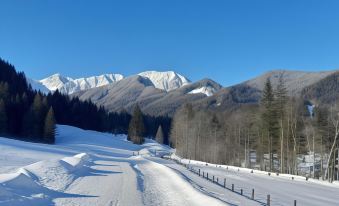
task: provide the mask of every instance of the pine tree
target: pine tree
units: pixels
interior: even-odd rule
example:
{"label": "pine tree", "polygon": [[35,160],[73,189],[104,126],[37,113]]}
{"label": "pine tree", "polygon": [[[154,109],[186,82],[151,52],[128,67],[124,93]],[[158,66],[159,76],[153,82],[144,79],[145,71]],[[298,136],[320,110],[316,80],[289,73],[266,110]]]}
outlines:
{"label": "pine tree", "polygon": [[145,130],[143,115],[141,110],[139,106],[137,105],[134,110],[132,118],[129,124],[128,136],[128,140],[132,141],[135,144],[142,144],[144,141],[144,137],[143,137]]}
{"label": "pine tree", "polygon": [[7,133],[8,124],[7,119],[8,121],[7,116],[5,104],[2,98],[0,101],[0,134],[2,135]]}
{"label": "pine tree", "polygon": [[43,139],[44,137],[44,142],[51,144],[55,142],[55,131],[56,125],[55,127],[56,122],[54,114],[53,108],[51,107],[48,112],[45,119],[44,130],[44,134]]}
{"label": "pine tree", "polygon": [[164,137],[163,130],[161,126],[162,125],[160,125],[156,134],[156,141],[160,144],[164,144]]}
{"label": "pine tree", "polygon": [[9,92],[9,86],[7,82],[3,83],[5,82],[1,82],[0,85],[0,98],[5,101],[8,101],[9,99],[9,95],[10,97]]}
{"label": "pine tree", "polygon": [[284,171],[284,146],[286,141],[285,137],[284,124],[286,108],[287,98],[287,91],[283,77],[284,73],[281,73],[279,77],[278,84],[275,93],[276,98],[275,99],[275,104],[277,115],[277,119],[279,123],[280,142],[280,146],[278,146],[280,149],[280,172],[283,173]]}
{"label": "pine tree", "polygon": [[34,117],[32,109],[29,109],[24,115],[22,125],[22,136],[25,138],[29,137],[33,137],[34,135],[33,129],[34,127],[34,123],[33,121]]}
{"label": "pine tree", "polygon": [[33,136],[37,138],[39,138],[43,137],[44,114],[43,113],[43,104],[41,95],[39,93],[35,95],[34,101],[32,106],[33,118]]}
{"label": "pine tree", "polygon": [[266,142],[268,147],[267,150],[269,154],[269,167],[272,172],[273,170],[273,155],[275,151],[274,146],[277,142],[278,137],[279,137],[277,129],[278,124],[276,110],[274,103],[275,103],[274,91],[273,90],[270,79],[267,79],[265,85],[261,102],[263,110],[262,115],[264,134],[266,134],[267,140]]}

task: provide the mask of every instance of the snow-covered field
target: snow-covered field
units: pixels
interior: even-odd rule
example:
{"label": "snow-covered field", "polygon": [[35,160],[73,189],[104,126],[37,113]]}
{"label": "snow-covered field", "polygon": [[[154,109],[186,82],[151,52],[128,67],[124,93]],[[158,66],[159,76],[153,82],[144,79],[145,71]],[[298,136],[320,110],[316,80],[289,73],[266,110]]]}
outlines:
{"label": "snow-covered field", "polygon": [[59,125],[56,145],[50,145],[36,144],[8,139],[0,138],[0,205],[45,205],[87,205],[91,206],[122,205],[223,205],[223,202],[211,197],[196,189],[178,172],[146,158],[154,155],[156,149],[158,155],[167,153],[171,150],[150,140],[142,146],[134,145],[127,141],[124,135],[118,136],[90,131],[86,131],[73,127]]}
{"label": "snow-covered field", "polygon": [[[142,146],[134,145],[127,141],[124,135],[117,136],[91,131],[85,131],[74,127],[59,125],[56,145],[37,144],[8,139],[0,138],[0,205],[12,206],[21,205],[86,205],[90,206],[133,205],[229,205],[263,205],[263,204],[230,191],[202,178],[170,160],[161,159],[159,156],[173,152],[171,149],[149,140]],[[220,178],[227,177],[228,181],[236,185],[236,190],[242,187],[246,195],[251,187],[256,188],[256,199],[267,194],[272,194],[272,205],[292,205],[293,199],[298,199],[298,205],[338,205],[339,193],[339,187],[331,185],[324,185],[310,182],[271,177],[260,174],[251,174],[245,171],[227,171],[223,168],[209,167],[197,163],[192,166],[216,175]]]}

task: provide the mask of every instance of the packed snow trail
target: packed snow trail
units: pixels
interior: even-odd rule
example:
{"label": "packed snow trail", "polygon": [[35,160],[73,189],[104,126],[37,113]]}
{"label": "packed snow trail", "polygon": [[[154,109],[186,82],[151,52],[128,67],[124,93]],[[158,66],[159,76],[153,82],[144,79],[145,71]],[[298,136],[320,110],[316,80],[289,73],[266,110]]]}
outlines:
{"label": "packed snow trail", "polygon": [[[85,131],[72,127],[59,125],[56,145],[45,145],[0,138],[0,149],[4,149],[4,157],[1,161],[0,174],[0,206],[24,206],[29,205],[40,206],[53,205],[68,206],[83,205],[87,206],[136,205],[198,205],[226,205],[225,203],[202,192],[193,187],[187,180],[175,171],[167,167],[144,158],[143,156],[149,156],[149,150],[162,149],[166,152],[170,150],[151,141],[141,146],[132,144],[126,141],[124,136],[118,136],[114,137],[110,134],[105,134],[92,131]],[[132,155],[140,152],[140,156]]]}
{"label": "packed snow trail", "polygon": [[214,197],[222,201],[231,205],[245,205],[247,206],[262,205],[261,203],[251,200],[236,193],[232,192],[209,181],[195,174],[188,170],[184,167],[175,163],[175,162],[168,160],[161,159],[156,157],[148,157],[147,159],[158,163],[166,166],[176,171],[186,178],[195,188],[212,197]]}

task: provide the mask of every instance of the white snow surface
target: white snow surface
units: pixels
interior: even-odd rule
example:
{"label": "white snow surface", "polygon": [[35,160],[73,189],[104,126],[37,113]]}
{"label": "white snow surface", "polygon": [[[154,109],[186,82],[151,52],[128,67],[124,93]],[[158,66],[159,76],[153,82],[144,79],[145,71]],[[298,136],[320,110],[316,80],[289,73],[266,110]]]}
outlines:
{"label": "white snow surface", "polygon": [[[169,154],[172,150],[165,146],[160,145],[149,139],[143,146],[135,145],[127,141],[125,135],[115,135],[83,130],[68,126],[58,125],[58,134],[55,145],[48,145],[18,141],[10,139],[0,138],[0,205],[8,206],[25,205],[43,206],[48,205],[70,205],[93,206],[126,205],[218,205],[227,205],[227,204],[197,189],[181,173],[151,159],[160,160],[159,155]],[[186,169],[181,167],[184,172]]]}
{"label": "white snow surface", "polygon": [[50,90],[48,88],[38,81],[28,78],[26,79],[28,84],[32,86],[31,87],[37,91],[39,91],[46,94],[50,92]]}
{"label": "white snow surface", "polygon": [[[148,139],[144,145],[135,145],[126,140],[126,135],[115,135],[91,131],[87,131],[70,126],[58,125],[58,133],[55,145],[47,145],[0,138],[0,206],[25,205],[43,206],[48,205],[65,206],[72,205],[90,206],[131,205],[135,206],[142,205],[152,206],[165,205],[193,206],[198,205],[247,205],[265,205],[266,195],[271,193],[272,205],[292,205],[294,199],[298,200],[298,205],[338,205],[339,184],[320,183],[314,180],[306,181],[297,175],[293,181],[288,175],[270,176],[263,172],[257,171],[251,173],[249,169],[231,167],[212,165],[196,161],[182,160],[172,155],[176,159],[188,164],[195,169],[210,173],[210,178],[214,175],[221,182],[226,176],[228,189],[202,178],[173,161],[159,158],[164,155],[169,156],[175,151]],[[244,190],[244,194],[248,196],[252,188],[256,188],[255,201],[239,194],[240,187]],[[230,190],[230,184],[235,184],[235,193]]]}
{"label": "white snow surface", "polygon": [[207,86],[204,86],[193,90],[188,93],[191,94],[195,94],[199,93],[204,94],[207,96],[211,96],[215,93],[217,92],[215,88],[209,86],[205,87]]}
{"label": "white snow surface", "polygon": [[153,84],[156,88],[167,91],[170,91],[181,87],[190,83],[188,79],[181,75],[172,71],[161,72],[155,71],[147,71],[140,73],[137,75],[148,78]]}
{"label": "white snow surface", "polygon": [[36,82],[40,83],[47,88],[52,92],[58,90],[63,93],[70,94],[80,91],[98,87],[104,86],[121,80],[124,77],[120,74],[105,74],[98,76],[94,76],[85,78],[73,79],[69,77],[64,77],[59,74],[55,74],[51,76]]}

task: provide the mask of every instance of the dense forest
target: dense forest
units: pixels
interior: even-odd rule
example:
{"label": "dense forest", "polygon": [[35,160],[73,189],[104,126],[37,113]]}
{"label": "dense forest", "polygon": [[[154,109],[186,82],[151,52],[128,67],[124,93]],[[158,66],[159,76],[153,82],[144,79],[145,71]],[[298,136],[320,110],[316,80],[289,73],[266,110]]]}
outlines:
{"label": "dense forest", "polygon": [[[77,98],[71,98],[57,91],[53,93],[43,94],[32,89],[27,83],[24,73],[16,71],[14,66],[5,61],[0,58],[0,135],[13,138],[31,141],[49,143],[54,143],[55,139],[55,124],[62,124],[74,126],[84,129],[128,134],[128,126],[131,119],[131,115],[125,111],[109,113],[102,107],[98,107],[90,101],[81,101]],[[155,117],[147,115],[143,115],[143,119],[145,126],[144,136],[155,136],[155,135],[160,124],[165,128],[165,134],[167,134],[167,139],[170,128],[171,119],[167,117]]]}
{"label": "dense forest", "polygon": [[321,105],[314,105],[302,98],[288,96],[283,77],[279,77],[279,85],[273,89],[269,78],[267,81],[259,103],[239,104],[237,108],[226,112],[205,111],[197,110],[191,105],[187,104],[177,111],[173,119],[170,143],[181,157],[219,164],[224,164],[258,169],[272,172],[305,175],[311,177],[332,180],[337,179],[336,159],[338,155],[339,115],[339,104]]}

